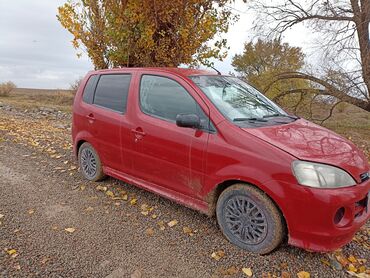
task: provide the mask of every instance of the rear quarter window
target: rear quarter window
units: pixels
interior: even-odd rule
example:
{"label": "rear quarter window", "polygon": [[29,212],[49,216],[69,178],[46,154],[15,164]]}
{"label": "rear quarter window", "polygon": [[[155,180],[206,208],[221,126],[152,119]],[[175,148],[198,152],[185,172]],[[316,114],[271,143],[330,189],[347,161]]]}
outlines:
{"label": "rear quarter window", "polygon": [[98,80],[98,75],[92,75],[88,80],[85,86],[83,94],[83,101],[86,103],[92,104],[93,102],[95,88]]}
{"label": "rear quarter window", "polygon": [[95,92],[93,103],[96,105],[118,112],[123,113],[126,111],[127,99],[131,79],[131,75],[127,74],[106,74],[100,76]]}

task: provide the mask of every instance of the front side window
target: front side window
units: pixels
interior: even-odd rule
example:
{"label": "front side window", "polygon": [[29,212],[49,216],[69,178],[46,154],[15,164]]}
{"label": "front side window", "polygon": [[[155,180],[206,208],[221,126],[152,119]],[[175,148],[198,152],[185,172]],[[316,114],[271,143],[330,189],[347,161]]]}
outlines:
{"label": "front side window", "polygon": [[237,78],[228,76],[191,76],[192,81],[198,86],[217,108],[227,119],[239,125],[266,125],[280,123],[287,123],[297,119],[294,117],[289,115],[282,109],[263,95],[253,87]]}
{"label": "front side window", "polygon": [[140,90],[140,104],[142,112],[149,115],[175,123],[177,114],[195,114],[199,116],[202,123],[207,124],[208,118],[198,104],[186,90],[186,89],[177,82],[171,79],[165,77],[150,75],[143,75],[141,79]]}
{"label": "front side window", "polygon": [[94,99],[93,103],[99,106],[115,111],[123,113],[126,111],[127,98],[131,79],[131,75],[127,74],[108,74],[104,75],[101,75],[96,88],[95,93]]}

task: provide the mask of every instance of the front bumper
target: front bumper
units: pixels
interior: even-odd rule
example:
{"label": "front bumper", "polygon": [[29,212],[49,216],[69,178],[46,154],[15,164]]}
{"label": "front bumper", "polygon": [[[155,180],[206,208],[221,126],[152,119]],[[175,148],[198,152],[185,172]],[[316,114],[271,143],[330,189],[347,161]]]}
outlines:
{"label": "front bumper", "polygon": [[[287,223],[289,234],[289,244],[306,249],[320,252],[331,251],[339,248],[351,241],[354,235],[366,222],[370,217],[370,180],[366,181],[353,187],[333,189],[320,189],[307,187],[295,184],[289,184],[285,182],[278,182],[279,185],[275,184],[280,190],[279,194],[285,197],[277,196],[278,203],[285,217]],[[345,212],[341,218],[342,212]]]}

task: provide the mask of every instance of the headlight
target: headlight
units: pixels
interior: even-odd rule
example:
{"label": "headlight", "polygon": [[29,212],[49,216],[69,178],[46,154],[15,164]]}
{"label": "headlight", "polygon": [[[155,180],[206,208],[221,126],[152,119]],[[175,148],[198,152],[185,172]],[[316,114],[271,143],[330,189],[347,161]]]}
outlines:
{"label": "headlight", "polygon": [[292,164],[293,172],[299,183],[299,184],[312,187],[321,188],[333,188],[353,186],[356,182],[348,173],[341,169],[336,167],[318,163],[314,163],[302,161],[294,161]]}

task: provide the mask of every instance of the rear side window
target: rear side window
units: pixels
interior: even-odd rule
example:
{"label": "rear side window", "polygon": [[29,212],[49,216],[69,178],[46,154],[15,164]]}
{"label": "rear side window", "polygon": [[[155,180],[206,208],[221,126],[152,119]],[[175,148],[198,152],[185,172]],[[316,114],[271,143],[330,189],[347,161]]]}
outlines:
{"label": "rear side window", "polygon": [[126,111],[127,98],[128,94],[131,77],[131,75],[127,74],[112,74],[108,75],[101,75],[96,88],[93,103],[99,106],[107,108],[111,110],[123,113]]}
{"label": "rear side window", "polygon": [[203,111],[189,93],[177,82],[171,79],[164,77],[148,75],[143,75],[141,80],[140,91],[140,101],[141,109],[144,113],[163,119],[175,122],[177,114],[196,114],[203,120],[207,119],[207,118]]}
{"label": "rear side window", "polygon": [[93,103],[94,93],[97,81],[98,81],[98,75],[92,75],[87,82],[84,89],[83,96],[83,101],[86,103],[92,104]]}

